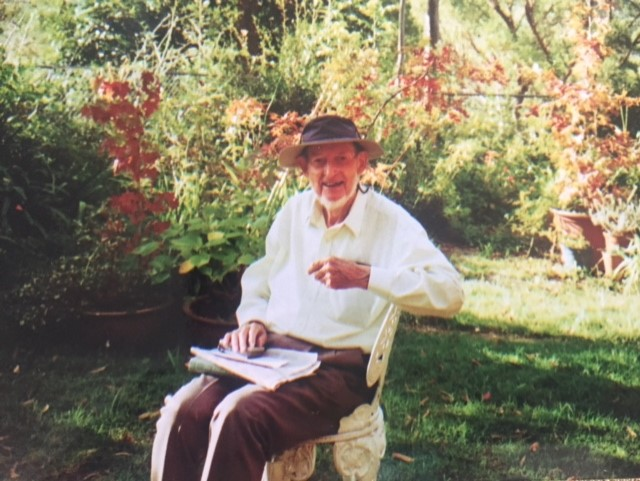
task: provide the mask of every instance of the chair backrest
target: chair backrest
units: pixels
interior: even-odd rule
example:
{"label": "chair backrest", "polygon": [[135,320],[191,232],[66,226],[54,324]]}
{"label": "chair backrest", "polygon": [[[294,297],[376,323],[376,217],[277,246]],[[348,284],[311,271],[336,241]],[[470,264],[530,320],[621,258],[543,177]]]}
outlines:
{"label": "chair backrest", "polygon": [[378,385],[372,404],[377,405],[379,402],[386,374],[389,358],[397,327],[400,315],[400,311],[395,305],[391,304],[386,313],[375,340],[368,364],[366,376],[367,383],[370,387],[377,383]]}

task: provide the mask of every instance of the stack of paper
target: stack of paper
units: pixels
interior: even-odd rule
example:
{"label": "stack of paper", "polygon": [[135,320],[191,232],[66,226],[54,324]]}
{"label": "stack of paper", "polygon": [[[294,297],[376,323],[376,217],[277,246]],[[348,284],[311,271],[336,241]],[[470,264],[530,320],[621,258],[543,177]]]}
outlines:
{"label": "stack of paper", "polygon": [[232,351],[221,351],[217,349],[204,349],[192,346],[191,352],[193,356],[188,365],[190,370],[200,372],[222,375],[234,375],[245,379],[270,390],[276,390],[281,384],[313,374],[320,365],[317,354],[312,352],[304,352],[287,349],[275,348],[268,348],[260,357],[250,358]]}

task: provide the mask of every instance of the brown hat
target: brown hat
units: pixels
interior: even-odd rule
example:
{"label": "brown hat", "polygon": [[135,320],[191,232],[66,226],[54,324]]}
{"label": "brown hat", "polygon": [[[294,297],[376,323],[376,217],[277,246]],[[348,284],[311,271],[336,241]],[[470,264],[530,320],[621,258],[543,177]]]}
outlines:
{"label": "brown hat", "polygon": [[328,115],[315,118],[307,123],[303,129],[299,145],[286,147],[279,154],[280,164],[285,167],[293,167],[297,166],[297,158],[306,147],[341,142],[353,142],[360,145],[368,154],[370,159],[374,159],[380,157],[384,153],[382,148],[374,141],[362,139],[353,121],[343,117],[332,115]]}

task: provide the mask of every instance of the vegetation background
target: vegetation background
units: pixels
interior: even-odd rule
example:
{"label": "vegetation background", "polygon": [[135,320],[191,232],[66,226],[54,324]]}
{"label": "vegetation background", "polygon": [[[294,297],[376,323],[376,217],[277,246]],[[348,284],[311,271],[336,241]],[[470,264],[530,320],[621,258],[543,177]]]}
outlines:
{"label": "vegetation background", "polygon": [[[143,220],[168,220],[173,228],[160,239],[137,227],[142,237],[160,242],[142,251],[157,258],[154,273],[162,277],[189,258],[202,268],[208,259],[196,256],[217,246],[180,242],[226,220],[225,209],[242,216],[240,227],[245,235],[248,224],[256,226],[250,237],[258,239],[287,192],[299,187],[295,174],[279,172],[273,165],[274,151],[294,138],[305,116],[332,111],[353,116],[363,131],[383,144],[388,155],[371,170],[371,181],[412,210],[437,238],[504,252],[545,252],[554,240],[548,207],[580,207],[596,191],[632,186],[640,178],[636,169],[595,167],[597,176],[585,170],[585,153],[601,147],[586,141],[625,131],[633,140],[638,129],[638,110],[633,103],[640,87],[637,68],[636,7],[633,2],[589,1],[361,1],[355,2],[290,0],[219,2],[141,1],[56,1],[50,2],[9,1],[2,4],[2,173],[2,259],[8,272],[12,260],[39,255],[59,256],[75,249],[79,224],[86,227],[93,215],[116,193],[133,190],[144,197],[166,192],[176,197],[177,207],[158,212],[138,205]],[[114,119],[98,119],[85,109],[127,101],[133,110],[144,103],[142,77],[152,73],[159,105],[136,119],[142,130],[134,140],[154,151],[152,184],[132,185],[131,172],[110,173],[119,152],[100,147],[107,136],[120,146],[128,145]],[[260,242],[238,247],[227,238],[216,240],[225,247],[205,276],[219,275],[238,263],[239,247],[252,258],[259,254]],[[560,181],[567,178],[570,159],[583,177],[569,177],[575,191],[584,177],[611,177],[606,186],[584,186],[593,190],[570,198]],[[109,89],[120,82],[127,85],[128,94]],[[233,226],[221,225],[217,232],[233,231]]]}
{"label": "vegetation background", "polygon": [[[183,378],[179,352],[160,359],[128,359],[103,383],[110,395],[101,401],[90,393],[91,381],[113,362],[97,358],[89,376],[81,380],[86,356],[63,355],[39,344],[43,357],[26,347],[38,336],[47,340],[53,326],[64,335],[96,300],[123,307],[130,300],[148,299],[159,285],[161,297],[204,294],[261,254],[261,241],[276,210],[291,193],[306,186],[296,173],[277,169],[276,151],[294,141],[306,117],[331,112],[352,116],[364,134],[381,142],[387,153],[368,173],[367,181],[411,210],[440,245],[458,245],[454,259],[465,275],[469,301],[463,313],[448,328],[433,320],[408,319],[388,388],[391,446],[418,459],[405,473],[395,463],[383,464],[383,479],[420,479],[424,472],[445,479],[464,479],[464,466],[479,479],[556,479],[566,476],[635,476],[638,472],[637,292],[640,284],[638,129],[640,6],[633,0],[127,0],[5,0],[0,5],[0,290],[3,306],[0,334],[4,339],[2,383],[13,422],[2,421],[0,458],[7,477],[39,479],[42,466],[55,466],[49,479],[82,479],[83,475],[128,480],[144,475],[151,426],[137,421]],[[553,268],[561,238],[551,224],[550,207],[592,212],[606,204],[619,222],[621,206],[636,238],[620,253],[625,262],[618,278],[601,278],[597,272]],[[413,371],[408,360],[433,351],[428,374]],[[59,392],[61,387],[83,399],[81,407]],[[35,442],[30,428],[46,433],[44,446]],[[466,373],[458,385],[451,373]],[[591,455],[593,464],[574,463]],[[61,401],[52,409],[48,396]],[[64,442],[77,433],[77,444]]]}

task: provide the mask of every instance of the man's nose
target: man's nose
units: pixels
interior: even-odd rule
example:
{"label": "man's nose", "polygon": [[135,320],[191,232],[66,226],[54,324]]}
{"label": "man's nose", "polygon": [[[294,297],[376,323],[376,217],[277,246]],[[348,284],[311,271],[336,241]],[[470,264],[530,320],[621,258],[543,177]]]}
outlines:
{"label": "man's nose", "polygon": [[324,167],[324,173],[325,177],[329,177],[333,175],[338,171],[337,164],[337,163],[331,161],[327,161]]}

